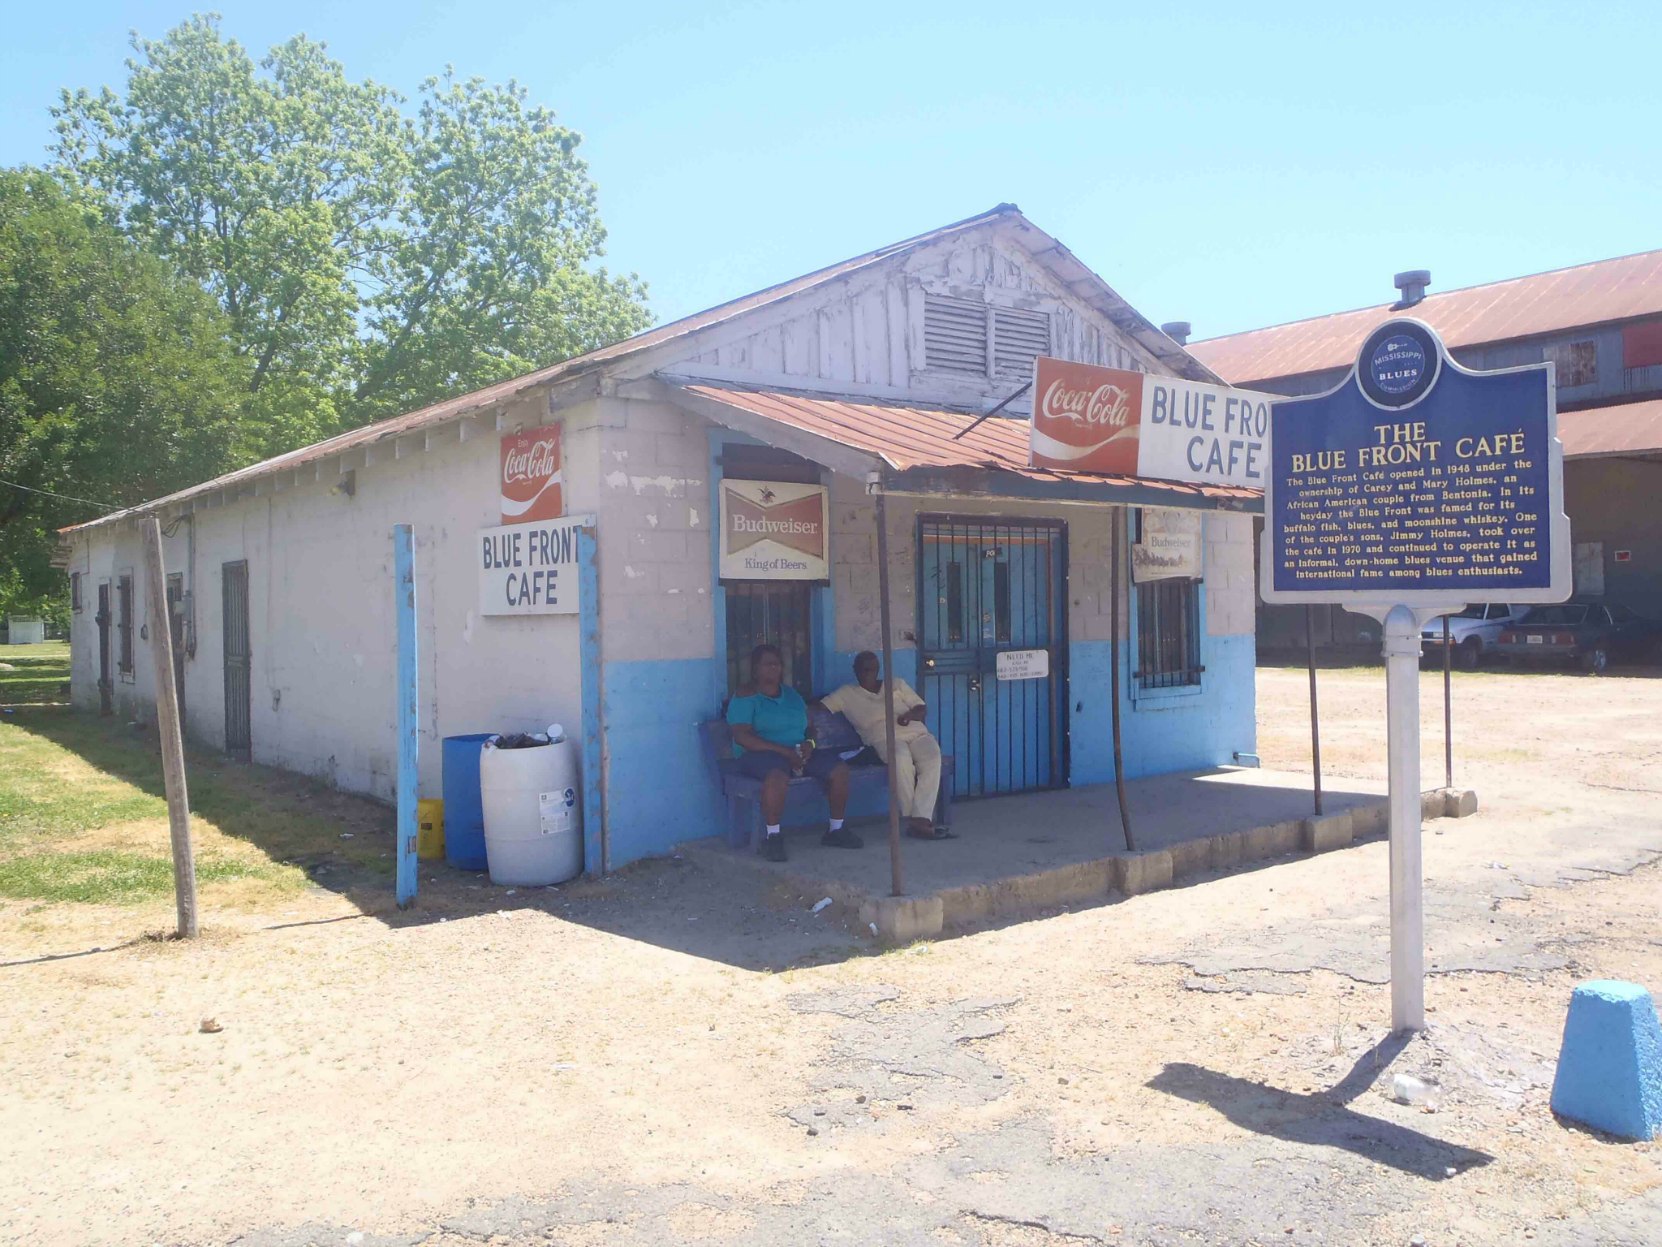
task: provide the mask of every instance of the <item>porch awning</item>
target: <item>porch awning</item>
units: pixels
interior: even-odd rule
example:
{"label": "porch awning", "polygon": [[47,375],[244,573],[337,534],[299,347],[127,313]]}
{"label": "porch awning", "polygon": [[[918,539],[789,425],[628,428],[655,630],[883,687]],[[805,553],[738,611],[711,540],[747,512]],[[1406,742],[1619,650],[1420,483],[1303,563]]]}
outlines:
{"label": "porch awning", "polygon": [[977,421],[975,414],[905,403],[685,378],[663,377],[677,403],[717,422],[790,449],[844,474],[878,478],[887,493],[1001,497],[1040,501],[1094,502],[1204,509],[1261,511],[1262,492],[1242,487],[1191,484],[1131,476],[1068,472],[1028,466],[1027,422],[1009,418],[987,419],[961,438],[955,437]]}

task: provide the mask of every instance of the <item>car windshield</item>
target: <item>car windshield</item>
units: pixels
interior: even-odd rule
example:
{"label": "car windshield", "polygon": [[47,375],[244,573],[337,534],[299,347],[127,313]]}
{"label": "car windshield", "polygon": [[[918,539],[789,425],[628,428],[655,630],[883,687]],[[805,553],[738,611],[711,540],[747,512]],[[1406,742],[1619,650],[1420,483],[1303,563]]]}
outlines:
{"label": "car windshield", "polygon": [[1529,625],[1562,625],[1573,626],[1581,624],[1585,620],[1589,607],[1583,604],[1570,603],[1535,608],[1522,621]]}
{"label": "car windshield", "polygon": [[1454,616],[1454,618],[1469,619],[1484,619],[1486,607],[1481,604],[1469,606]]}

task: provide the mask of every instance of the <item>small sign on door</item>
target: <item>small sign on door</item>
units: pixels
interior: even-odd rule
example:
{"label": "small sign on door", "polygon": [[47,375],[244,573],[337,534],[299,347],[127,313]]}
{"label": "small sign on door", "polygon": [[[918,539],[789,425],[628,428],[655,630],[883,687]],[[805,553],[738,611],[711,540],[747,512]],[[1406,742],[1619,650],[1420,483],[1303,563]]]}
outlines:
{"label": "small sign on door", "polygon": [[996,678],[1000,681],[1023,680],[1046,678],[1050,674],[1048,650],[1041,649],[1007,651],[998,653],[995,660]]}

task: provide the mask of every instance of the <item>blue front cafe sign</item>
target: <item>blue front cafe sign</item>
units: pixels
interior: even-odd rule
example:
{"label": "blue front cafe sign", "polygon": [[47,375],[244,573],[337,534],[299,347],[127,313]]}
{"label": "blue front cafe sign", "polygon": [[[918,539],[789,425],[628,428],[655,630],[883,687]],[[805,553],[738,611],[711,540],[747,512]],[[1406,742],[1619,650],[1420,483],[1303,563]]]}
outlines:
{"label": "blue front cafe sign", "polygon": [[1268,602],[1339,603],[1358,608],[1562,600],[1570,590],[1569,530],[1562,503],[1562,450],[1556,436],[1555,388],[1551,364],[1474,373],[1451,360],[1435,331],[1416,319],[1392,319],[1368,335],[1351,375],[1324,395],[1277,401],[1271,411],[1261,591]]}

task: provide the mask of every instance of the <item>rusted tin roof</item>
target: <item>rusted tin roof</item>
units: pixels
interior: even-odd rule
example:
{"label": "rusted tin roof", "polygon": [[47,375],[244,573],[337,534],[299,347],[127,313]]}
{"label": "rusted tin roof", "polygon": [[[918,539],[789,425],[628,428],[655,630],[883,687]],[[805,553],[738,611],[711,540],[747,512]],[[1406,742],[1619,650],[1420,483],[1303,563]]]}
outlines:
{"label": "rusted tin roof", "polygon": [[1558,433],[1567,459],[1622,455],[1655,454],[1662,453],[1662,398],[1558,413]]}
{"label": "rusted tin roof", "polygon": [[720,404],[866,454],[899,472],[920,468],[966,468],[1002,472],[1038,482],[1069,482],[1155,489],[1193,498],[1258,500],[1261,491],[1231,486],[1209,486],[1125,476],[1059,471],[1028,466],[1028,421],[996,417],[982,422],[960,439],[955,437],[979,418],[971,413],[860,398],[730,384],[687,380],[678,381],[672,388],[705,404]]}
{"label": "rusted tin roof", "polygon": [[1453,349],[1662,314],[1662,249],[1473,287],[1430,294],[1413,307],[1401,310],[1385,304],[1189,343],[1188,351],[1231,384],[1243,385],[1350,366],[1368,332],[1393,315],[1411,315],[1431,325]]}
{"label": "rusted tin roof", "polygon": [[257,479],[313,465],[349,451],[399,439],[491,407],[538,386],[571,380],[701,331],[934,242],[1002,220],[1011,224],[1037,261],[1051,267],[1075,295],[1087,300],[1177,375],[1210,382],[1217,378],[1183,349],[1159,331],[1057,240],[1031,224],[1014,204],[1004,202],[987,211],[775,285],[540,370],[398,416],[385,419],[223,475],[170,495],[59,530],[66,533],[101,525],[251,484]]}

